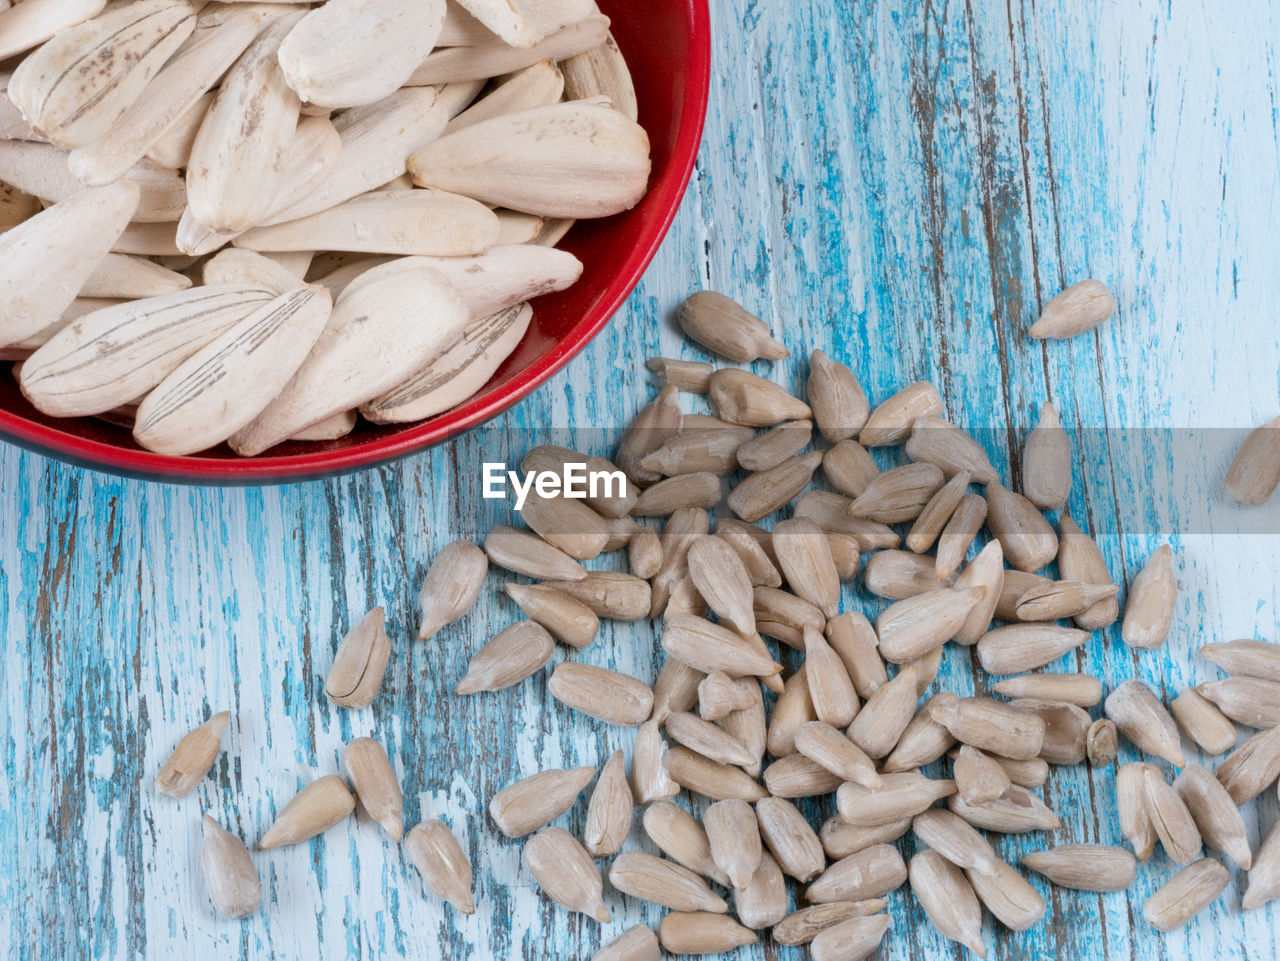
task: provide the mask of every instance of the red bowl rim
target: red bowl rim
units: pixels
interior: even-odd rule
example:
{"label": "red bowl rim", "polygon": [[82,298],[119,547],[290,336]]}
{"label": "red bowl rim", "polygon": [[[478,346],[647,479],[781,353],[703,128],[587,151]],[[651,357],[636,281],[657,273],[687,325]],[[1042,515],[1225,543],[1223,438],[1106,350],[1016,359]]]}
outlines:
{"label": "red bowl rim", "polygon": [[595,322],[575,327],[549,351],[511,379],[493,397],[479,398],[455,408],[443,422],[430,421],[380,440],[344,449],[258,459],[180,458],[118,447],[104,442],[68,434],[52,426],[33,422],[14,412],[0,409],[0,438],[68,463],[114,474],[154,481],[233,486],[300,482],[379,466],[431,447],[479,425],[519,402],[563,367],[601,331],[633,291],[658,250],[676,214],[693,170],[702,136],[709,93],[711,57],[710,18],[707,0],[687,0],[693,27],[681,108],[684,118],[673,145],[669,168],[673,175],[651,188],[649,196],[660,215],[643,225],[636,244],[619,273],[613,293],[599,302]]}

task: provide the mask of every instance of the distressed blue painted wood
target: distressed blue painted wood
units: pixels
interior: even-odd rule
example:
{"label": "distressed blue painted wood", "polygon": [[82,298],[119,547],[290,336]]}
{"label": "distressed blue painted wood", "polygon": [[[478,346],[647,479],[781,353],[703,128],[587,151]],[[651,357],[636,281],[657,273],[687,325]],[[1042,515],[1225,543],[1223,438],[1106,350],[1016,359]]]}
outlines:
{"label": "distressed blue painted wood", "polygon": [[[1043,399],[1053,399],[1078,445],[1071,513],[1098,536],[1114,575],[1132,577],[1154,545],[1173,538],[1181,593],[1174,635],[1164,651],[1136,655],[1108,631],[1074,660],[1114,682],[1137,675],[1167,693],[1214,675],[1192,652],[1208,638],[1277,637],[1276,515],[1247,515],[1223,503],[1216,487],[1243,429],[1277,414],[1280,340],[1274,321],[1279,214],[1276,4],[1197,8],[1159,3],[771,3],[731,0],[714,4],[716,79],[699,170],[664,249],[616,321],[554,381],[486,429],[399,464],[350,478],[265,490],[184,489],[118,481],[0,447],[0,831],[0,945],[31,957],[582,957],[633,922],[657,923],[661,913],[609,893],[616,920],[605,932],[546,903],[519,862],[519,845],[497,835],[482,810],[496,788],[537,768],[601,761],[631,736],[555,709],[541,677],[505,692],[460,700],[449,694],[472,650],[514,617],[496,574],[477,611],[427,644],[411,642],[417,586],[432,554],[453,537],[478,537],[505,513],[479,498],[479,465],[576,427],[578,441],[599,450],[650,392],[639,359],[656,353],[699,358],[668,319],[688,291],[706,285],[731,293],[770,320],[795,355],[768,373],[795,387],[814,346],[852,364],[874,400],[917,378],[938,382],[952,418],[981,433],[999,469],[1017,471],[1021,438]],[[335,770],[342,743],[365,733],[385,742],[407,787],[407,821],[442,816],[459,830],[477,866],[478,914],[465,919],[427,898],[417,877],[367,820],[346,822],[312,844],[256,856],[267,896],[262,914],[242,924],[213,919],[198,879],[199,810],[254,840],[302,781]],[[1047,922],[1024,934],[987,930],[995,958],[1254,959],[1280,957],[1280,910],[1239,913],[1240,883],[1184,931],[1160,938],[1141,920],[1141,903],[1174,869],[1159,853],[1127,894],[1086,895],[1047,888]],[[356,617],[381,602],[398,640],[383,697],[367,712],[334,711],[320,691],[335,640]],[[1070,343],[1033,343],[1021,333],[1053,292],[1089,274],[1106,280],[1122,305],[1113,322]],[[1044,795],[1066,821],[1058,840],[1120,842],[1111,771],[1056,770]],[[181,733],[224,707],[237,716],[211,778],[183,803],[156,797],[150,782]],[[958,957],[901,890],[889,898],[895,924],[881,956],[891,959]],[[655,634],[647,625],[608,626],[582,659],[652,678]],[[939,684],[963,693],[975,684],[966,651],[948,653]],[[1275,791],[1247,809],[1253,842],[1278,819]],[[1040,839],[1002,839],[997,848],[1010,861]],[[770,946],[736,956],[800,957]],[[845,603],[874,612],[878,607],[849,590]]]}

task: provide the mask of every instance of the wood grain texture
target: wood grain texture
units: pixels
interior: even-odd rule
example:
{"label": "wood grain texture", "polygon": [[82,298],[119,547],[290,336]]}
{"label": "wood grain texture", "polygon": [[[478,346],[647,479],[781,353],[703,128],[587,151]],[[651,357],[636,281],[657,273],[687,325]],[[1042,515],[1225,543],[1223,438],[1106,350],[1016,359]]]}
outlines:
{"label": "wood grain texture", "polygon": [[[588,957],[602,940],[661,913],[607,891],[616,920],[606,929],[550,906],[482,810],[495,789],[538,768],[601,762],[631,735],[556,709],[541,675],[509,691],[459,700],[449,693],[473,650],[516,616],[495,573],[475,613],[426,644],[412,643],[415,595],[429,557],[454,537],[478,537],[506,514],[479,496],[479,467],[573,428],[596,451],[650,392],[640,359],[658,353],[702,359],[668,319],[681,297],[704,284],[730,293],[769,319],[795,356],[764,373],[798,387],[814,346],[852,365],[875,401],[916,378],[936,381],[953,419],[979,430],[998,469],[1017,473],[1020,443],[1042,400],[1053,399],[1078,446],[1071,514],[1098,535],[1113,574],[1132,577],[1154,545],[1173,538],[1181,593],[1173,637],[1162,652],[1130,653],[1113,630],[1095,638],[1075,661],[1114,683],[1134,675],[1169,693],[1216,673],[1192,654],[1206,639],[1277,635],[1276,537],[1244,534],[1255,524],[1279,531],[1274,512],[1248,515],[1224,503],[1216,486],[1244,429],[1274,416],[1280,406],[1280,337],[1274,321],[1280,204],[1275,3],[1197,8],[1159,3],[776,3],[716,0],[713,97],[698,171],[668,240],[633,297],[605,333],[553,381],[486,429],[394,466],[333,481],[261,490],[188,489],[119,481],[0,447],[0,666],[0,900],[0,941],[10,956],[75,957]],[[406,786],[406,823],[441,816],[457,830],[477,866],[477,915],[465,919],[426,896],[418,876],[369,820],[346,822],[311,844],[255,856],[266,894],[264,912],[242,924],[213,918],[197,874],[200,810],[254,842],[302,782],[337,769],[342,743],[363,734],[385,743]],[[1187,929],[1161,938],[1141,920],[1141,903],[1175,868],[1158,853],[1127,894],[1089,895],[1048,888],[1049,919],[1024,935],[987,928],[996,959],[1254,959],[1280,956],[1280,909],[1239,913],[1240,881]],[[367,712],[336,711],[322,697],[322,676],[345,627],[381,602],[396,643],[384,696]],[[1055,770],[1044,796],[1066,821],[1056,840],[1119,842],[1111,771]],[[1034,343],[1022,333],[1061,286],[1092,274],[1106,281],[1121,305],[1112,322],[1069,343]],[[236,715],[211,778],[181,803],[156,796],[151,780],[181,734],[221,708]],[[884,959],[960,957],[902,890],[893,894]],[[655,633],[648,624],[605,626],[599,642],[574,657],[650,679],[655,673]],[[939,684],[967,694],[976,677],[964,650],[948,653]],[[1278,818],[1275,791],[1247,809],[1252,842]],[[997,842],[1007,860],[1043,843],[1034,838]],[[801,951],[764,946],[734,956],[800,958]],[[845,605],[873,612],[877,606],[847,589]],[[566,821],[579,830],[585,799]]]}

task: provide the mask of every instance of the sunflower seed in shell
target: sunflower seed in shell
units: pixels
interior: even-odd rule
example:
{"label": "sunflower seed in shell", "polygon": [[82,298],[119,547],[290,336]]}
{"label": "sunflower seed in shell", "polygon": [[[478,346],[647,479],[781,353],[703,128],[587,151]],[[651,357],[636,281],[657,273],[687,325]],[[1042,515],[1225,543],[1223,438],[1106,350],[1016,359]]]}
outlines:
{"label": "sunflower seed in shell", "polygon": [[202,841],[200,855],[202,873],[207,893],[215,911],[222,916],[235,919],[247,918],[257,913],[261,906],[261,887],[257,873],[247,849],[241,840],[225,830],[207,814],[202,817]]}
{"label": "sunflower seed in shell", "polygon": [[1182,750],[1176,725],[1172,717],[1150,688],[1138,680],[1129,680],[1121,684],[1108,695],[1104,703],[1105,716],[1115,723],[1122,734],[1138,748],[1148,754],[1163,758],[1179,768],[1185,766],[1186,760]]}
{"label": "sunflower seed in shell", "polygon": [[537,773],[514,782],[500,790],[490,800],[489,813],[504,835],[511,838],[526,836],[543,827],[573,807],[582,791],[596,773],[595,767],[582,767],[574,769],[553,769]]}
{"label": "sunflower seed in shell", "polygon": [[868,788],[855,782],[846,782],[838,788],[837,803],[840,816],[850,823],[866,826],[894,821],[906,816],[913,816],[930,807],[937,801],[955,794],[956,789],[954,781],[947,779],[930,779],[916,772],[881,774],[882,782],[879,788]]}
{"label": "sunflower seed in shell", "polygon": [[576,648],[585,647],[595,639],[599,628],[599,619],[593,611],[579,600],[562,591],[543,584],[519,584],[509,582],[503,586],[506,592],[529,619],[539,624],[564,643]]}
{"label": "sunflower seed in shell", "polygon": [[[85,189],[27,219],[0,235],[0,289],[5,307],[0,313],[0,347],[15,343],[56,323],[128,224],[140,198],[137,185],[124,181],[107,187]],[[74,245],[66,242],[68,235],[76,238]],[[136,390],[129,399],[142,393]]]}
{"label": "sunflower seed in shell", "polygon": [[964,494],[950,515],[937,539],[935,570],[938,579],[943,580],[952,574],[959,566],[986,519],[987,505],[985,498],[976,494]]}
{"label": "sunflower seed in shell", "polygon": [[611,33],[600,46],[561,61],[560,66],[565,76],[565,99],[574,100],[603,95],[619,110],[632,120],[637,120],[638,110],[635,90],[630,71]]}
{"label": "sunflower seed in shell", "polygon": [[[719,537],[733,549],[746,569],[753,588],[760,587],[779,588],[782,582],[782,578],[769,553],[751,534],[741,528],[728,525],[722,520],[717,523],[716,537]],[[771,550],[772,544],[770,535],[769,545]]]}
{"label": "sunflower seed in shell", "polygon": [[771,929],[773,941],[783,945],[796,946],[808,944],[823,930],[850,918],[866,917],[882,912],[888,903],[883,899],[868,899],[860,901],[834,902],[811,906],[795,911],[784,918]]}
{"label": "sunflower seed in shell", "polygon": [[141,0],[112,8],[86,22],[60,31],[20,63],[8,85],[9,96],[35,128],[66,150],[87,145],[108,132],[143,91],[151,79],[194,30],[196,20],[193,8],[180,0]]}
{"label": "sunflower seed in shell", "polygon": [[1230,882],[1230,875],[1224,866],[1212,859],[1204,858],[1191,863],[1176,874],[1150,897],[1143,906],[1143,915],[1152,926],[1164,933],[1181,928],[1218,898]]}
{"label": "sunflower seed in shell", "polygon": [[400,842],[403,836],[403,795],[393,767],[383,746],[371,738],[363,737],[349,741],[343,752],[343,762],[358,799],[365,810],[383,829],[392,840]]}
{"label": "sunflower seed in shell", "polygon": [[880,787],[882,782],[873,762],[858,747],[836,728],[822,721],[812,721],[801,726],[795,734],[795,746],[799,752],[846,781],[854,781],[871,788]]}
{"label": "sunflower seed in shell", "polygon": [[[336,5],[310,11],[291,31],[280,45],[278,57],[286,82],[306,102],[332,108],[360,106],[376,102],[399,88],[433,49],[444,23],[445,3],[439,0],[413,5],[401,0],[341,0]],[[342,58],[333,56],[334,49],[342,49]],[[360,70],[353,70],[351,64],[361,64]],[[397,41],[387,43],[392,33]]]}
{"label": "sunflower seed in shell", "polygon": [[522,858],[526,867],[544,893],[559,905],[572,913],[583,913],[603,924],[612,919],[602,900],[603,880],[591,857],[576,839],[564,829],[556,827],[545,827],[526,842],[522,852]]}
{"label": "sunflower seed in shell", "polygon": [[899,664],[908,663],[941,647],[964,623],[969,614],[982,599],[986,589],[979,586],[965,591],[946,589],[935,590],[900,601],[883,610],[875,622],[880,654],[885,660]]}
{"label": "sunflower seed in shell", "polygon": [[1239,505],[1249,507],[1259,506],[1267,501],[1280,483],[1280,416],[1250,432],[1234,456],[1225,478],[1224,489],[1229,499]]}
{"label": "sunflower seed in shell", "polygon": [[[348,288],[334,305],[330,321],[309,356],[282,392],[246,427],[232,436],[229,442],[238,453],[252,457],[302,429],[337,412],[353,409],[380,395],[447,350],[461,337],[469,315],[465,302],[443,275],[431,267],[417,267],[383,274],[360,285],[358,289]],[[423,311],[432,318],[432,323],[422,324]],[[370,272],[380,272],[391,264]]]}
{"label": "sunflower seed in shell", "polygon": [[1280,682],[1245,676],[1237,676],[1201,684],[1196,688],[1197,692],[1210,701],[1226,716],[1237,723],[1256,729],[1268,729],[1280,725]]}
{"label": "sunflower seed in shell", "polygon": [[248,314],[181,363],[139,405],[133,430],[134,440],[149,450],[176,456],[190,454],[213,447],[252,422],[272,399],[277,396],[302,364],[320,336],[330,316],[331,304],[327,290],[306,284],[281,295]]}
{"label": "sunflower seed in shell", "polygon": [[0,11],[0,59],[8,59],[16,54],[40,45],[60,33],[98,15],[105,8],[105,0],[47,0],[26,8],[20,2]]}
{"label": "sunflower seed in shell", "polygon": [[[26,141],[0,141],[0,179],[19,191],[38,198],[47,205],[58,203],[83,190],[86,186],[68,170],[68,152],[50,144]],[[164,222],[178,220],[185,206],[185,185],[177,172],[144,160],[125,172],[129,180],[139,187],[139,200],[131,218],[138,223]]]}
{"label": "sunflower seed in shell", "polygon": [[668,857],[697,874],[721,884],[728,884],[728,878],[716,865],[711,855],[710,844],[702,824],[684,809],[666,799],[647,805],[642,818],[642,822],[647,835]]}
{"label": "sunflower seed in shell", "polygon": [[857,538],[861,550],[865,552],[898,548],[901,538],[886,524],[850,515],[849,510],[852,500],[839,494],[823,491],[809,491],[800,495],[794,505],[793,516],[810,519],[825,531],[844,533]]}
{"label": "sunflower seed in shell", "polygon": [[942,691],[930,698],[917,710],[899,739],[891,754],[884,760],[882,771],[886,773],[896,773],[913,770],[938,760],[956,743],[949,730],[933,718],[933,707],[943,702],[956,700],[957,696],[950,692]]}
{"label": "sunflower seed in shell", "polygon": [[1000,592],[994,611],[995,619],[1018,623],[1017,603],[1025,593],[1037,587],[1044,587],[1051,583],[1051,579],[1038,574],[1025,572],[1010,568],[1004,571]]}
{"label": "sunflower seed in shell", "polygon": [[1280,776],[1280,726],[1252,735],[1231,753],[1218,768],[1215,773],[1237,805],[1241,805],[1269,788]]}
{"label": "sunflower seed in shell", "polygon": [[609,870],[609,881],[619,892],[678,911],[701,911],[724,913],[728,910],[727,904],[711,890],[699,875],[686,867],[640,852],[627,852],[617,856]]}
{"label": "sunflower seed in shell", "polygon": [[820,829],[819,836],[828,857],[838,860],[874,845],[892,843],[904,835],[911,828],[912,818],[908,817],[878,825],[865,826],[849,824],[837,815],[827,820]]}
{"label": "sunflower seed in shell", "polygon": [[1194,688],[1186,688],[1169,705],[1170,710],[1184,733],[1198,744],[1207,754],[1216,755],[1230,751],[1237,743],[1238,733],[1234,723],[1211,702]]}
{"label": "sunflower seed in shell", "polygon": [[960,868],[975,870],[984,874],[998,873],[999,861],[990,843],[965,821],[950,811],[939,809],[930,809],[915,815],[911,825],[912,831],[920,841]]}
{"label": "sunflower seed in shell", "polygon": [[155,786],[158,793],[171,798],[181,798],[189,795],[208,774],[221,748],[221,739],[230,718],[230,712],[223,711],[215,714],[207,721],[192,730],[181,739],[156,776]]}
{"label": "sunflower seed in shell", "polygon": [[1057,535],[1037,507],[1022,495],[1008,489],[997,483],[989,483],[985,489],[988,506],[987,525],[994,537],[1000,541],[1005,554],[1012,566],[1024,572],[1037,572],[1056,558],[1058,550]]}
{"label": "sunflower seed in shell", "polygon": [[762,777],[768,794],[782,798],[813,797],[830,794],[839,788],[842,783],[841,777],[814,761],[800,754],[796,753],[778,758],[764,769]]}
{"label": "sunflower seed in shell", "polygon": [[408,169],[416,184],[465,195],[483,202],[544,217],[589,218],[608,216],[632,208],[647,189],[650,170],[649,141],[644,129],[608,105],[590,101],[573,101],[499,116],[444,135],[422,146],[408,158]]}
{"label": "sunflower seed in shell", "polygon": [[945,938],[967,946],[978,958],[986,958],[986,950],[982,940],[982,908],[972,887],[961,869],[936,851],[926,850],[914,855],[908,865],[910,887],[930,920]]}
{"label": "sunflower seed in shell", "polygon": [[953,776],[957,785],[957,792],[968,804],[981,804],[996,800],[1008,790],[1012,783],[1008,774],[1001,765],[983,752],[968,745],[962,745],[953,766]]}
{"label": "sunflower seed in shell", "polygon": [[1241,907],[1246,911],[1261,907],[1280,896],[1280,823],[1273,826],[1263,841],[1248,873],[1248,885],[1242,899]]}
{"label": "sunflower seed in shell", "polygon": [[325,681],[325,693],[329,700],[342,707],[357,709],[368,707],[379,693],[390,655],[390,640],[385,631],[385,613],[382,607],[374,607],[343,637],[339,644],[331,667]]}
{"label": "sunflower seed in shell", "polygon": [[130,223],[118,236],[110,248],[113,252],[146,256],[185,256],[187,252],[179,248],[177,241],[177,223],[156,223],[148,224]]}
{"label": "sunflower seed in shell", "polygon": [[967,433],[939,416],[927,415],[912,422],[911,435],[904,444],[907,455],[914,462],[932,464],[940,468],[948,479],[963,473],[968,473],[976,484],[990,484],[997,481],[998,477],[986,453],[978,442]]}
{"label": "sunflower seed in shell", "polygon": [[1045,305],[1038,319],[1028,330],[1028,335],[1033,338],[1067,339],[1078,335],[1099,325],[1113,314],[1116,306],[1113,296],[1101,282],[1092,278],[1078,282],[1059,293]]}
{"label": "sunflower seed in shell", "polygon": [[469,860],[455,836],[441,820],[429,820],[420,823],[408,832],[403,844],[406,855],[419,871],[428,889],[442,898],[464,914],[473,914],[476,909],[472,892],[472,870]]}
{"label": "sunflower seed in shell", "polygon": [[806,900],[815,903],[857,900],[880,897],[906,883],[907,869],[896,847],[888,844],[879,844],[862,850],[835,862],[809,884],[804,893]]}
{"label": "sunflower seed in shell", "polygon": [[1200,855],[1202,844],[1202,838],[1184,801],[1155,768],[1149,767],[1143,771],[1143,787],[1147,814],[1156,833],[1170,859],[1181,864],[1187,864]]}
{"label": "sunflower seed in shell", "polygon": [[909,666],[904,668],[890,681],[877,689],[872,696],[861,708],[846,732],[848,737],[871,758],[876,760],[886,757],[891,753],[913,717],[918,699],[916,683],[919,672]]}
{"label": "sunflower seed in shell", "polygon": [[694,293],[686,299],[677,312],[677,320],[687,336],[713,352],[732,360],[746,362],[762,359],[776,360],[790,356],[790,352],[771,336],[768,326],[733,300],[715,291],[704,290]]}
{"label": "sunflower seed in shell", "polygon": [[659,927],[659,938],[662,948],[669,953],[694,955],[717,954],[755,943],[759,940],[754,932],[739,924],[727,915],[707,912],[669,912],[663,918]]}
{"label": "sunflower seed in shell", "polygon": [[582,602],[599,617],[622,621],[639,620],[647,615],[650,607],[650,585],[642,579],[626,573],[605,571],[591,571],[585,577],[568,580],[548,580],[543,582],[548,586],[566,593]]}
{"label": "sunflower seed in shell", "polygon": [[1015,784],[1000,797],[992,801],[971,804],[956,794],[947,799],[949,809],[972,826],[997,833],[1019,834],[1043,830],[1057,830],[1063,822],[1041,800],[1026,789]]}
{"label": "sunflower seed in shell", "polygon": [[290,13],[269,24],[229,71],[195,138],[187,168],[188,212],[199,223],[216,232],[243,231],[263,221],[277,204],[281,179],[278,172],[283,170],[299,117],[300,102],[281,74],[276,55],[281,42],[301,17],[301,13]]}
{"label": "sunflower seed in shell", "polygon": [[777,699],[769,721],[766,747],[772,757],[781,758],[795,753],[794,735],[801,725],[816,718],[809,690],[806,670],[803,665],[786,680],[783,693]]}
{"label": "sunflower seed in shell", "polygon": [[355,811],[355,799],[345,781],[336,775],[327,775],[319,778],[306,786],[286,805],[260,840],[258,847],[263,850],[295,844],[312,838],[345,819]]}
{"label": "sunflower seed in shell", "polygon": [[[491,313],[477,316],[475,310],[462,332],[462,339],[407,380],[361,406],[361,414],[376,424],[395,424],[433,416],[465,401],[483,387],[524,338],[534,312],[526,302]],[[467,300],[465,290],[460,291]]]}
{"label": "sunflower seed in shell", "polygon": [[945,482],[943,472],[932,464],[914,463],[890,469],[875,476],[861,495],[852,502],[848,510],[853,516],[887,524],[894,524],[914,520]]}
{"label": "sunflower seed in shell", "polygon": [[1235,803],[1222,785],[1209,770],[1198,764],[1190,764],[1182,770],[1174,781],[1173,788],[1186,806],[1205,844],[1211,848],[1225,854],[1244,870],[1249,870],[1253,860],[1243,818]]}
{"label": "sunflower seed in shell", "polygon": [[979,661],[984,670],[993,675],[1012,675],[1044,667],[1090,639],[1088,632],[1048,623],[1010,624],[988,631],[978,640],[976,649]]}
{"label": "sunflower seed in shell", "polygon": [[635,925],[619,936],[606,944],[592,956],[592,961],[661,961],[662,954],[657,936],[651,928],[645,925]]}
{"label": "sunflower seed in shell", "polygon": [[867,699],[888,681],[885,665],[879,653],[875,630],[865,616],[857,612],[846,612],[826,621],[825,633],[828,643],[841,659],[859,697]]}
{"label": "sunflower seed in shell", "polygon": [[1102,685],[1099,679],[1091,675],[1076,673],[1050,673],[1038,672],[1007,678],[996,683],[992,689],[995,693],[1012,698],[1031,698],[1069,703],[1085,707],[1095,706],[1102,698]]}
{"label": "sunflower seed in shell", "polygon": [[555,644],[549,632],[536,622],[521,620],[505,628],[486,643],[469,661],[466,673],[453,692],[462,695],[501,690],[526,679],[546,665],[554,654]]}
{"label": "sunflower seed in shell", "polygon": [[928,382],[917,382],[901,390],[877,406],[870,414],[858,437],[859,443],[865,447],[888,446],[899,444],[908,438],[915,422],[925,416],[943,416],[943,404],[936,388]]}
{"label": "sunflower seed in shell", "polygon": [[720,764],[748,767],[758,759],[744,745],[718,726],[693,714],[685,712],[673,714],[666,719],[665,724],[668,734],[674,741]]}
{"label": "sunflower seed in shell", "polygon": [[265,288],[276,296],[299,287],[298,278],[278,263],[265,256],[252,251],[229,247],[221,250],[202,264],[201,279],[204,285],[225,284],[239,284]]}
{"label": "sunflower seed in shell", "polygon": [[754,811],[744,800],[734,798],[718,801],[709,806],[702,819],[708,839],[713,860],[737,890],[747,885],[759,864],[763,852],[758,823]]}
{"label": "sunflower seed in shell", "polygon": [[1092,767],[1106,767],[1114,763],[1118,752],[1119,742],[1118,729],[1113,722],[1105,718],[1101,718],[1092,722],[1086,734],[1086,757]]}
{"label": "sunflower seed in shell", "polygon": [[769,797],[756,802],[756,813],[760,832],[764,842],[777,864],[784,873],[803,883],[818,875],[825,866],[825,857],[821,843],[809,824],[793,804],[781,798]]}
{"label": "sunflower seed in shell", "polygon": [[874,477],[881,471],[865,448],[855,440],[841,440],[824,453],[822,464],[824,477],[840,494],[853,498],[860,496]]}
{"label": "sunflower seed in shell", "polygon": [[668,385],[662,389],[654,400],[640,411],[624,432],[616,448],[615,461],[632,481],[644,484],[656,482],[662,475],[656,471],[644,469],[640,465],[641,460],[658,448],[679,431],[683,416],[677,403],[678,391],[674,386]]}
{"label": "sunflower seed in shell", "polygon": [[814,416],[824,440],[832,444],[854,437],[866,423],[870,412],[870,407],[864,391],[851,370],[845,365],[831,359],[822,350],[814,350],[810,358],[810,369],[806,392],[814,411]]}
{"label": "sunflower seed in shell", "polygon": [[1019,760],[1038,756],[1045,738],[1046,724],[1039,715],[1000,702],[974,697],[938,705],[932,712],[935,720],[945,725],[960,743],[970,745],[984,751]]}
{"label": "sunflower seed in shell", "polygon": [[631,780],[632,792],[636,801],[643,804],[671,798],[679,792],[680,786],[670,776],[668,769],[669,749],[661,734],[659,723],[652,718],[637,729],[632,749]]}
{"label": "sunflower seed in shell", "polygon": [[724,624],[741,634],[752,634],[756,629],[750,576],[736,552],[721,538],[709,534],[696,537],[689,546],[687,563],[694,586]]}
{"label": "sunflower seed in shell", "polygon": [[1125,890],[1133,884],[1136,872],[1136,861],[1133,855],[1121,848],[1094,844],[1066,844],[1042,851],[1032,852],[1022,857],[1021,862],[1024,866],[1046,877],[1056,885],[1075,890],[1105,892]]}
{"label": "sunflower seed in shell", "polygon": [[890,925],[888,914],[876,914],[871,916],[850,918],[830,926],[818,933],[810,944],[810,953],[814,961],[862,961],[879,947]]}
{"label": "sunflower seed in shell", "polygon": [[258,251],[289,251],[320,248],[389,255],[453,257],[480,254],[499,243],[501,226],[497,216],[483,204],[460,195],[437,189],[370,191],[321,212],[248,230],[235,238],[236,245]]}
{"label": "sunflower seed in shell", "polygon": [[1125,605],[1121,636],[1128,646],[1146,650],[1156,649],[1166,641],[1172,622],[1178,589],[1172,571],[1172,550],[1167,543],[1152,554],[1143,569],[1131,582]]}
{"label": "sunflower seed in shell", "polygon": [[782,668],[749,642],[729,630],[692,615],[679,615],[665,622],[661,640],[662,645],[667,654],[706,674],[721,670],[735,677],[751,675],[766,676],[777,674]]}
{"label": "sunflower seed in shell", "polygon": [[753,803],[770,793],[741,769],[731,766],[720,764],[682,746],[675,746],[669,750],[667,769],[672,780],[692,792],[720,801],[735,799]]}
{"label": "sunflower seed in shell", "polygon": [[1230,675],[1252,677],[1280,682],[1280,645],[1256,640],[1236,640],[1227,642],[1210,643],[1200,647],[1200,655]]}
{"label": "sunflower seed in shell", "polygon": [[966,875],[976,894],[992,915],[1006,927],[1016,931],[1026,930],[1035,925],[1044,915],[1046,908],[1044,900],[1017,870],[1001,860],[996,873],[989,875],[973,870],[966,871]]}
{"label": "sunflower seed in shell", "polygon": [[500,525],[491,529],[484,540],[483,549],[490,562],[501,568],[531,577],[545,577],[557,582],[586,579],[587,573],[577,561],[531,532],[507,526]]}

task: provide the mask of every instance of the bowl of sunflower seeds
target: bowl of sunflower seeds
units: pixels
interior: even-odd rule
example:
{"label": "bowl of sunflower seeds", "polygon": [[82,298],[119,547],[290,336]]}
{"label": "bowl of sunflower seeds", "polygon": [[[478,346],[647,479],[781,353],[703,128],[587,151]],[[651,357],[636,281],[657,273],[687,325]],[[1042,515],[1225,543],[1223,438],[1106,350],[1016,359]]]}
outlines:
{"label": "bowl of sunflower seeds", "polygon": [[700,144],[709,80],[709,18],[705,0],[666,0],[643,8],[615,0],[333,0],[322,4],[141,0],[107,4],[102,0],[0,1],[0,365],[0,437],[56,457],[116,473],[196,483],[271,483],[327,475],[392,461],[473,427],[518,401],[571,359],[606,323],[638,282],[675,215]]}

